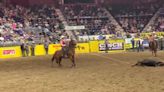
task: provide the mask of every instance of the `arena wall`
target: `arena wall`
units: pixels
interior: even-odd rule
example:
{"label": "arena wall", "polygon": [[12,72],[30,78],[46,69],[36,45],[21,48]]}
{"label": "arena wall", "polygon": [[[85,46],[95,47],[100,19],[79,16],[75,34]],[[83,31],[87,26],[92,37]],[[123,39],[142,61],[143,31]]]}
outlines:
{"label": "arena wall", "polygon": [[[99,52],[103,52],[105,51],[104,42],[105,41],[91,41],[87,43],[78,43],[76,47],[76,53],[88,53]],[[22,53],[20,47],[21,46],[16,46],[14,47],[1,47],[0,50],[0,58],[7,58],[22,57]],[[109,47],[109,52],[123,51],[125,50],[124,45],[124,40],[120,39],[118,40],[110,40],[109,42],[111,43],[108,45],[112,47],[112,48]],[[44,45],[36,45],[35,48],[35,56],[44,55],[46,54],[44,47]],[[49,47],[48,54],[50,54],[50,55],[55,53],[56,51],[61,49],[61,45],[59,44],[50,44]],[[29,54],[31,57],[31,48],[29,45]]]}
{"label": "arena wall", "polygon": [[[90,41],[86,43],[78,43],[76,47],[76,53],[98,53],[105,52],[105,48],[104,41],[102,40],[98,40],[96,41]],[[108,47],[109,45],[108,51],[111,52],[126,51],[124,50],[130,49],[132,48],[131,39],[133,38],[128,38],[124,39],[121,39],[109,40],[109,44]],[[15,46],[11,47],[0,47],[0,58],[7,58],[22,57],[22,53],[20,47],[21,46]],[[50,44],[49,47],[48,54],[50,55],[54,54],[57,50],[61,50],[61,45],[59,44]],[[36,45],[35,48],[35,56],[44,55],[46,54],[46,52],[44,48],[44,45]],[[142,32],[141,37],[144,38],[148,37],[150,33],[143,33]],[[156,33],[158,37],[160,37],[164,36],[164,32],[160,32]],[[31,48],[29,45],[29,54],[31,57]],[[135,42],[138,40],[141,38],[134,38]],[[148,46],[147,42],[146,44],[143,45]],[[136,42],[135,44],[135,48],[136,46]]]}

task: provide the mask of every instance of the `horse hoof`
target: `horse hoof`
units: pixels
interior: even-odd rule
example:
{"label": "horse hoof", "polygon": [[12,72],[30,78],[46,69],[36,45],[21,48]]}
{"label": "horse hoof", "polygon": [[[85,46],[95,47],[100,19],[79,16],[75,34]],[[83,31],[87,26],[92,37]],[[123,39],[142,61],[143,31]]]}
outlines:
{"label": "horse hoof", "polygon": [[59,67],[62,67],[62,65],[59,65]]}
{"label": "horse hoof", "polygon": [[76,66],[77,65],[72,65],[71,68],[75,68]]}

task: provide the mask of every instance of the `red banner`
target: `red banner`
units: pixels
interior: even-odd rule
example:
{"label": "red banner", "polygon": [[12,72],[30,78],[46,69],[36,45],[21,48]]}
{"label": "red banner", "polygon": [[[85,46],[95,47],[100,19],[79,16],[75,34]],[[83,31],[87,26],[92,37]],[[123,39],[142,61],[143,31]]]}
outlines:
{"label": "red banner", "polygon": [[15,50],[3,50],[3,55],[15,55]]}

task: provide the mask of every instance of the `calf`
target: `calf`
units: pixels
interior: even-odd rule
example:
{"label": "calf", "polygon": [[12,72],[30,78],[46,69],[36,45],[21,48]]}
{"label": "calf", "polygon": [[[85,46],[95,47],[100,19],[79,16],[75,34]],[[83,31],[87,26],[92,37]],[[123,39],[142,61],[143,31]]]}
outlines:
{"label": "calf", "polygon": [[146,66],[151,67],[164,66],[164,62],[162,62],[154,60],[148,59],[146,59],[142,61],[138,61],[135,65],[132,65],[132,67],[137,66]]}

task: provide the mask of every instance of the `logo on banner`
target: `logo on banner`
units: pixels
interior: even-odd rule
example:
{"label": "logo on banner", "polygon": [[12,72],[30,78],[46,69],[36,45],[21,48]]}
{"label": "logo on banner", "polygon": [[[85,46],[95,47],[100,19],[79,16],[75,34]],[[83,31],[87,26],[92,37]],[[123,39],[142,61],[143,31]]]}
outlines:
{"label": "logo on banner", "polygon": [[144,40],[143,43],[143,47],[149,47],[149,43],[148,40]]}
{"label": "logo on banner", "polygon": [[[108,46],[108,50],[123,50],[124,48],[123,47],[123,43],[112,43],[108,44],[107,48]],[[101,51],[105,51],[106,49],[106,45],[104,44],[99,44],[99,50]]]}
{"label": "logo on banner", "polygon": [[85,50],[85,47],[83,46],[79,46],[79,45],[75,48],[78,48],[80,50]]}
{"label": "logo on banner", "polygon": [[15,50],[3,50],[3,55],[15,55]]}

